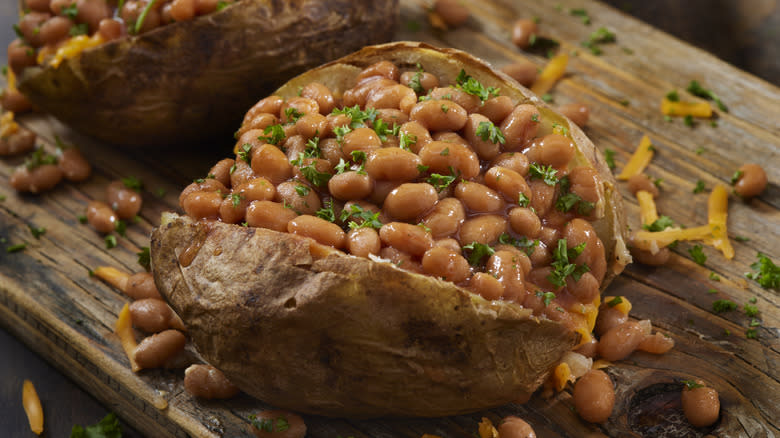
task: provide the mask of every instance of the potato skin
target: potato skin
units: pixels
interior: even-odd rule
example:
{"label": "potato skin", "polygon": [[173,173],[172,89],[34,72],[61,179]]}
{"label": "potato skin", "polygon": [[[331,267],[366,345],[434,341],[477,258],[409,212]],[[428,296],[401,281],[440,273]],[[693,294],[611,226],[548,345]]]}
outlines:
{"label": "potato skin", "polygon": [[28,67],[19,78],[18,87],[34,105],[81,132],[110,143],[124,145],[164,145],[196,142],[201,145],[210,138],[228,138],[240,123],[247,109],[292,76],[369,44],[391,40],[399,17],[398,0],[382,0],[363,2],[340,0],[285,0],[272,2],[261,0],[242,0],[224,10],[189,21],[169,24],[142,35],[125,37],[83,52],[80,56],[66,60],[57,68]]}
{"label": "potato skin", "polygon": [[[153,268],[158,289],[185,322],[198,352],[241,390],[278,407],[325,416],[373,417],[380,416],[444,416],[471,412],[512,402],[521,393],[534,391],[563,353],[572,349],[578,336],[556,322],[531,317],[531,311],[506,301],[489,301],[447,282],[397,269],[394,265],[351,256],[322,247],[306,238],[265,229],[241,227],[217,222],[195,222],[186,217],[170,216],[152,235]],[[177,258],[191,244],[200,248],[188,266],[181,266]]]}
{"label": "potato skin", "polygon": [[[326,416],[370,417],[385,416],[445,416],[477,411],[515,401],[519,394],[533,392],[564,353],[572,349],[579,336],[553,321],[533,317],[530,310],[506,301],[490,301],[448,282],[400,270],[393,265],[351,256],[294,235],[215,222],[200,222],[168,213],[152,235],[151,255],[157,288],[184,321],[200,354],[244,391],[277,407]],[[452,83],[462,68],[486,86],[498,87],[515,102],[530,102],[539,107],[543,116],[567,127],[578,148],[575,158],[576,165],[592,164],[602,177],[604,195],[594,210],[594,226],[605,247],[609,267],[602,288],[631,260],[625,246],[622,200],[602,156],[578,128],[511,79],[461,51],[435,49],[424,44],[400,42],[370,47],[296,77],[275,92],[282,97],[295,96],[299,87],[316,80],[338,93],[350,87],[361,69],[383,58],[412,69],[418,61],[429,71]],[[189,247],[200,247],[190,264],[182,266],[176,258]]]}

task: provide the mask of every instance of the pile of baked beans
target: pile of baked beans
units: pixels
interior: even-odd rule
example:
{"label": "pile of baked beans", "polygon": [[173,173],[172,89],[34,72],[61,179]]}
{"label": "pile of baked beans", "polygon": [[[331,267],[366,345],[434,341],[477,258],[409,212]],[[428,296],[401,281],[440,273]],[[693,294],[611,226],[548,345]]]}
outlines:
{"label": "pile of baked beans", "polygon": [[515,102],[493,89],[487,89],[463,71],[454,84],[445,84],[418,64],[405,72],[386,60],[365,68],[357,77],[355,86],[339,95],[316,81],[300,88],[300,95],[286,100],[277,96],[266,97],[249,110],[237,135],[236,159],[224,159],[211,168],[207,177],[193,182],[180,194],[180,205],[189,216],[302,235],[357,256],[385,259],[406,270],[442,278],[472,290],[490,300],[512,300],[550,318],[576,325],[569,310],[595,301],[606,270],[605,249],[591,224],[601,195],[601,180],[595,168],[571,165],[577,148],[561,126],[551,129],[536,106]]}
{"label": "pile of baked beans", "polygon": [[11,42],[8,48],[8,62],[11,69],[18,75],[26,67],[38,64],[41,51],[53,55],[56,49],[73,37],[81,35],[93,36],[98,33],[104,41],[110,41],[128,34],[141,34],[170,23],[191,20],[197,16],[211,13],[231,4],[234,0],[126,0],[118,2],[114,0],[25,0],[23,14],[16,28],[18,38]]}

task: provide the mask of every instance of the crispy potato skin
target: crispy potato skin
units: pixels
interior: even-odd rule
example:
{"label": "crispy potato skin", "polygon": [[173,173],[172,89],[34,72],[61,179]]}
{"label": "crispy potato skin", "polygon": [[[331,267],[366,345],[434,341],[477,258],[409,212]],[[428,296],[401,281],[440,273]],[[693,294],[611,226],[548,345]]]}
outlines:
{"label": "crispy potato skin", "polygon": [[[153,268],[158,289],[184,321],[200,354],[244,391],[281,408],[328,416],[370,417],[383,416],[444,416],[477,411],[514,401],[520,394],[533,392],[564,353],[574,347],[579,336],[553,321],[533,317],[530,311],[507,301],[488,301],[448,282],[403,271],[392,265],[351,256],[294,235],[215,222],[200,222],[166,213],[161,226],[153,231],[151,251]],[[631,260],[624,245],[622,200],[614,187],[614,179],[597,149],[574,124],[551,110],[525,88],[475,58],[457,50],[439,50],[420,43],[394,43],[367,48],[295,78],[275,92],[282,97],[296,96],[298,87],[317,80],[338,93],[348,88],[362,68],[384,58],[404,67],[419,62],[429,71],[452,82],[462,68],[486,86],[496,86],[516,102],[531,102],[540,108],[544,116],[566,126],[579,148],[575,159],[579,165],[591,163],[602,176],[604,196],[595,209],[598,219],[593,224],[605,246],[609,268],[603,287]],[[190,248],[199,248],[191,262],[182,267],[178,257]]]}
{"label": "crispy potato skin", "polygon": [[224,10],[189,21],[167,25],[144,34],[120,39],[83,52],[80,56],[66,60],[57,68],[32,67],[25,70],[17,85],[35,106],[53,115],[77,130],[112,144],[131,145],[164,145],[196,142],[200,144],[210,138],[227,138],[240,123],[245,112],[256,102],[292,76],[369,44],[391,40],[399,15],[398,0],[359,2],[340,0],[285,0],[279,1],[243,0]]}
{"label": "crispy potato skin", "polygon": [[[152,237],[153,268],[159,290],[185,322],[199,352],[242,390],[276,406],[319,415],[361,417],[390,416],[443,416],[470,412],[511,402],[521,393],[535,391],[550,367],[576,343],[576,335],[554,322],[530,317],[530,311],[505,301],[491,302],[439,279],[402,271],[393,265],[345,255],[332,249],[326,258],[313,258],[308,239],[264,229],[247,228],[221,223],[196,222],[180,216],[155,230]],[[188,266],[181,266],[177,256],[193,245],[200,248]]]}

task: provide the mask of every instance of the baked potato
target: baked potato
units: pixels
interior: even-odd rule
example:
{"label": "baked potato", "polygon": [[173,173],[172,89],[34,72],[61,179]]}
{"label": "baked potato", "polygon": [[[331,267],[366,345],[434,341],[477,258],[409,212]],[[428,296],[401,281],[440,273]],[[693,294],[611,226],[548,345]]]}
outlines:
{"label": "baked potato", "polygon": [[240,0],[218,11],[186,21],[175,22],[138,35],[128,35],[82,51],[76,50],[56,67],[47,62],[25,68],[18,77],[18,89],[38,108],[53,115],[76,130],[110,143],[124,145],[165,145],[173,143],[199,143],[230,133],[253,103],[294,75],[370,44],[390,40],[398,21],[399,11],[398,0],[382,0],[369,2],[296,0],[273,2],[262,0]]}
{"label": "baked potato", "polygon": [[[564,354],[591,338],[601,291],[631,261],[624,245],[622,203],[602,156],[580,130],[511,79],[462,51],[401,42],[369,47],[294,78],[256,106],[267,108],[274,98],[278,116],[303,108],[299,91],[314,83],[329,89],[338,105],[327,117],[332,124],[313,135],[297,122],[246,130],[237,143],[237,158],[220,161],[208,175],[185,189],[180,199],[185,216],[167,212],[151,237],[151,258],[157,288],[185,323],[199,353],[245,392],[281,408],[328,416],[444,416],[476,411],[519,400],[536,390]],[[489,171],[476,174],[463,162],[478,159],[450,132],[444,135],[434,119],[421,118],[419,108],[432,105],[449,119],[465,111],[457,102],[477,95],[471,116],[509,144],[519,112],[528,116],[523,123],[538,123],[540,139],[554,139],[571,148],[564,164],[541,166],[549,174],[572,176],[569,189],[543,182],[529,170],[525,177],[535,189],[517,194],[498,181],[513,182],[509,157],[538,156],[540,164],[559,161],[561,155],[547,156],[531,151],[539,138],[505,153],[480,151],[478,167],[502,170],[503,180]],[[403,110],[387,110],[386,92],[360,90],[368,84],[398,89],[398,82],[425,81],[433,74],[443,87],[427,86]],[[580,193],[574,174],[590,174],[593,201],[587,210],[564,208],[541,214],[545,196],[560,199],[567,193]],[[372,179],[373,193],[354,196],[349,202],[331,182],[349,172],[351,177]],[[542,215],[542,224],[553,232],[535,230],[529,240],[506,218],[515,211]],[[439,206],[461,203],[467,215],[457,221],[457,230],[442,232],[440,223],[430,219]],[[380,153],[422,156],[416,171],[398,161],[383,173],[375,165]],[[509,97],[511,115],[492,116],[503,123],[498,127],[476,113],[490,113],[497,93]],[[379,147],[353,149],[353,132],[371,137],[369,126],[386,136]],[[365,230],[382,244],[367,252],[354,245],[360,230]],[[471,157],[452,161],[450,187],[432,181],[442,179],[440,159]],[[487,214],[479,205],[494,194],[505,195],[497,214]],[[410,147],[410,123],[424,124],[437,132],[422,145],[425,133],[419,131]],[[270,167],[274,154],[293,159],[292,172],[279,179],[285,161]],[[427,196],[433,184],[438,184],[431,206],[409,215]],[[334,172],[327,184],[318,184],[314,176]],[[592,290],[583,296],[576,291],[589,280]],[[487,219],[500,228],[479,228]],[[501,284],[498,296],[490,292],[493,284]],[[470,138],[468,125],[456,131]],[[427,152],[434,147],[448,146],[433,155]],[[413,196],[401,197],[401,192],[411,187]],[[394,116],[402,126],[389,129]],[[580,261],[590,251],[593,263]],[[398,181],[404,173],[410,184]],[[337,121],[347,111],[349,120]]]}

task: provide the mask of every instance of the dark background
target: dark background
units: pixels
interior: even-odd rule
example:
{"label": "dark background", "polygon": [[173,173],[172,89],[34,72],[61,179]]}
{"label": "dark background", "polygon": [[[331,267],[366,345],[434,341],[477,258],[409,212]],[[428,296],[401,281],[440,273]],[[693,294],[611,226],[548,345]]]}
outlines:
{"label": "dark background", "polygon": [[[777,0],[604,0],[604,2],[710,52],[724,60],[775,85],[780,84],[780,10]],[[45,423],[44,437],[68,437],[73,424],[94,424],[110,411],[5,331],[0,328],[0,435],[10,437],[34,437],[27,424],[21,401],[21,388],[23,379],[33,380],[43,404]],[[17,0],[0,0],[0,59],[5,60],[7,43],[15,37],[12,26],[18,19]],[[142,436],[123,423],[124,437],[134,438]]]}

